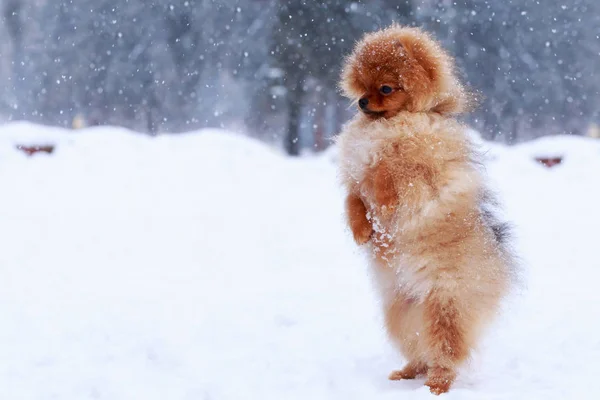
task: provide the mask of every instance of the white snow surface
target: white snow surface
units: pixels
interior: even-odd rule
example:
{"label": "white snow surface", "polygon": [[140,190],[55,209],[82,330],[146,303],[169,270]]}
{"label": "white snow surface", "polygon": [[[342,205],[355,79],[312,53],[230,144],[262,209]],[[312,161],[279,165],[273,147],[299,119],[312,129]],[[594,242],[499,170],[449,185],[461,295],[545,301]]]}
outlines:
{"label": "white snow surface", "polygon": [[[433,398],[423,380],[388,382],[387,373],[405,363],[386,339],[376,298],[365,261],[344,224],[342,192],[337,181],[334,149],[321,155],[292,159],[247,137],[216,130],[152,138],[115,128],[95,128],[79,131],[66,131],[22,123],[0,126],[0,399],[142,399],[147,400],[418,399]],[[571,137],[551,137],[512,147],[482,143],[488,150],[487,170],[505,205],[505,215],[515,226],[517,251],[522,259],[523,287],[513,295],[449,393],[441,396],[450,399],[596,399],[594,385],[600,370],[600,233],[600,141]],[[56,144],[54,154],[28,157],[14,148],[17,144]],[[563,155],[564,163],[549,170],[533,161],[537,155]]]}

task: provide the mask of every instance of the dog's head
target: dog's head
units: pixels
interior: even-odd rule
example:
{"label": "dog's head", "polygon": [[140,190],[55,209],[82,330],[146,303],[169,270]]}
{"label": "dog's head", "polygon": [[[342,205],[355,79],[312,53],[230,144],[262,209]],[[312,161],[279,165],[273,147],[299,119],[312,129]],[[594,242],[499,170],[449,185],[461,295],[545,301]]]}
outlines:
{"label": "dog's head", "polygon": [[355,47],[354,51],[344,62],[341,85],[344,94],[352,100],[357,102],[360,110],[370,118],[389,118],[401,111],[420,112],[434,111],[444,114],[454,114],[466,111],[471,100],[456,77],[453,59],[428,34],[417,28],[394,25],[387,29],[366,35]]}

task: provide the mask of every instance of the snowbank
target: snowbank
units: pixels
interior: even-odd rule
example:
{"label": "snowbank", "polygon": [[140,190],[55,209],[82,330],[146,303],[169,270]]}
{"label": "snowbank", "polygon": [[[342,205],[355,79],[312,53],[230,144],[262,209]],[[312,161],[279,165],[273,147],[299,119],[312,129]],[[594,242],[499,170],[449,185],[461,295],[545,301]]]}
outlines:
{"label": "snowbank", "polygon": [[[367,399],[431,398],[422,381],[387,382],[388,372],[404,363],[385,340],[376,302],[363,261],[343,225],[343,199],[336,180],[333,151],[318,157],[291,159],[255,141],[230,133],[215,130],[153,139],[111,127],[68,132],[21,123],[0,127],[0,322],[0,399]],[[539,140],[510,148],[492,146],[488,170],[506,205],[506,214],[516,224],[519,248],[525,266],[526,290],[511,303],[446,399],[539,399],[590,398],[588,382],[593,382],[600,370],[600,298],[596,232],[600,222],[600,143],[588,139],[559,137]],[[53,154],[28,157],[14,147],[22,143],[52,142],[57,147]],[[548,170],[532,160],[532,156],[551,151],[566,157],[562,164]]]}

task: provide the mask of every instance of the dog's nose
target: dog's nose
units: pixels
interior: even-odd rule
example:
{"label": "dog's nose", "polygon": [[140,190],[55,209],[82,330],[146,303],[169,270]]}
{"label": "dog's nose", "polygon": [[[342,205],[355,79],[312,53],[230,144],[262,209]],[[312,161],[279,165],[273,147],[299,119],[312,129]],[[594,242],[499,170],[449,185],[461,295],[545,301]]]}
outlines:
{"label": "dog's nose", "polygon": [[367,106],[369,102],[368,98],[361,98],[358,103],[360,108],[363,109],[365,109]]}

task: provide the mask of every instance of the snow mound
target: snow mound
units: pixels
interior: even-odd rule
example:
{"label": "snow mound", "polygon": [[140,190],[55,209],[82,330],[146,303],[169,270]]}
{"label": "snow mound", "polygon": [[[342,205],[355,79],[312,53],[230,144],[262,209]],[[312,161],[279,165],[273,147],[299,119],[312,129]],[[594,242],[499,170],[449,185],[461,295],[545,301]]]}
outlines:
{"label": "snow mound", "polygon": [[[387,374],[404,363],[387,342],[365,263],[344,227],[343,194],[338,186],[333,149],[322,157],[291,159],[256,141],[228,132],[212,130],[152,138],[115,128],[94,128],[72,132],[21,123],[0,127],[0,244],[0,361],[0,399],[365,399],[432,398],[422,381],[388,382]],[[586,382],[594,381],[600,369],[600,324],[597,250],[600,203],[598,143],[577,138],[553,137],[509,148],[493,144],[487,169],[516,228],[516,245],[523,260],[526,290],[510,303],[445,399],[538,399],[591,398]],[[18,144],[55,143],[56,152],[28,157],[14,147]],[[564,156],[566,162],[548,170],[532,158],[553,152]]]}

